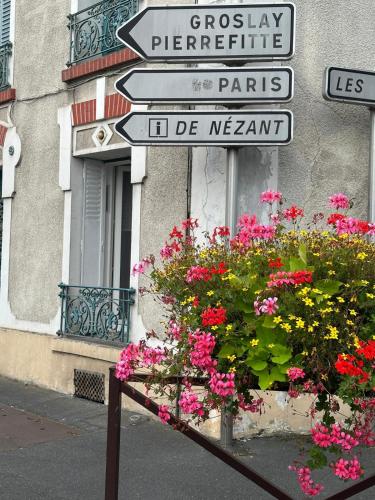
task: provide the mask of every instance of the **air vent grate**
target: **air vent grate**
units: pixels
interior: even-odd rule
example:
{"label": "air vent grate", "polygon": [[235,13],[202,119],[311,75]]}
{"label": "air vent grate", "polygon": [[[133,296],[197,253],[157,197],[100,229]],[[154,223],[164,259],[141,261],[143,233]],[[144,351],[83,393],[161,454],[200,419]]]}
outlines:
{"label": "air vent grate", "polygon": [[105,377],[104,374],[82,370],[74,369],[74,386],[75,390],[74,395],[77,397],[86,399],[104,404],[105,394],[104,385],[104,381]]}

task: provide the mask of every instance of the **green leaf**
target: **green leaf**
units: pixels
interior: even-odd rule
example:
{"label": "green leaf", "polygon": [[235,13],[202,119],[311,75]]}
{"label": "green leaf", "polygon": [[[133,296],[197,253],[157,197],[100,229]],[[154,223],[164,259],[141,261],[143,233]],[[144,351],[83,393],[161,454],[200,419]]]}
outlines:
{"label": "green leaf", "polygon": [[341,282],[337,280],[327,279],[322,279],[324,280],[320,280],[315,283],[315,287],[321,291],[325,294],[331,295],[331,296],[339,292],[342,282]]}
{"label": "green leaf", "polygon": [[267,368],[261,371],[252,370],[252,373],[258,377],[258,384],[261,389],[264,390],[268,388],[276,381],[282,382],[286,381],[286,375],[280,372],[279,368],[276,366],[271,369],[271,371]]}
{"label": "green leaf", "polygon": [[278,364],[283,365],[292,358],[292,350],[287,347],[280,345],[276,345],[271,349],[271,353],[275,355],[271,358],[274,363]]}
{"label": "green leaf", "polygon": [[310,460],[307,462],[308,466],[312,469],[318,469],[322,468],[326,466],[328,462],[327,458],[325,454],[319,447],[315,446],[314,446],[309,450]]}
{"label": "green leaf", "polygon": [[259,371],[261,371],[265,369],[268,365],[267,361],[266,361],[259,359],[255,359],[249,360],[250,359],[246,360],[246,364],[254,370]]}
{"label": "green leaf", "polygon": [[303,243],[301,243],[299,247],[298,252],[300,259],[305,263],[303,264],[307,265],[307,248],[305,244]]}
{"label": "green leaf", "polygon": [[234,302],[234,306],[236,310],[246,313],[251,314],[249,313],[254,313],[254,307],[252,303],[247,303],[240,299],[239,299]]}
{"label": "green leaf", "polygon": [[272,316],[268,315],[266,316],[265,317],[262,326],[265,328],[273,329],[276,328],[277,325],[276,324],[274,321],[274,317]]}
{"label": "green leaf", "polygon": [[225,344],[221,349],[218,354],[218,357],[221,358],[226,358],[233,355],[237,352],[236,346],[235,346],[231,344]]}
{"label": "green leaf", "polygon": [[306,269],[306,264],[301,258],[295,257],[290,257],[289,262],[290,271],[293,272]]}
{"label": "green leaf", "polygon": [[256,333],[257,337],[260,341],[261,346],[266,346],[270,344],[276,344],[277,342],[277,334],[275,330],[272,330],[268,328],[266,328],[260,325],[258,325],[256,329]]}

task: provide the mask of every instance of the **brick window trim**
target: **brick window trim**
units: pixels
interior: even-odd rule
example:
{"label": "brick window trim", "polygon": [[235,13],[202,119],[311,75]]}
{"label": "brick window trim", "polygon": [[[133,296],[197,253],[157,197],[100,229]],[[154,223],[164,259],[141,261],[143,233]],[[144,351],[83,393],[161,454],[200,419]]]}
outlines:
{"label": "brick window trim", "polygon": [[0,91],[0,105],[8,102],[13,101],[16,99],[16,89],[14,88],[9,88],[2,91]]}
{"label": "brick window trim", "polygon": [[[72,109],[72,125],[77,126],[89,124],[97,121],[96,114],[96,99],[86,101],[73,104]],[[103,119],[117,118],[122,116],[129,112],[132,104],[119,94],[113,94],[105,96],[105,110]]]}
{"label": "brick window trim", "polygon": [[62,82],[69,82],[82,77],[103,71],[110,68],[128,63],[132,61],[141,60],[140,56],[135,53],[129,48],[124,48],[113,53],[80,63],[62,71]]}

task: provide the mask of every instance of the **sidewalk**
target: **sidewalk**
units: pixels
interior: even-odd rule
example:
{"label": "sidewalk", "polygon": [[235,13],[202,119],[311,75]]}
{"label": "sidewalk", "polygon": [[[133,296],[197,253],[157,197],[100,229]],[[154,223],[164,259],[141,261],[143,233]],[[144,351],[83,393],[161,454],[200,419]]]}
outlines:
{"label": "sidewalk", "polygon": [[[104,500],[104,493],[107,410],[105,406],[43,389],[0,378],[0,500]],[[130,500],[218,500],[268,499],[272,497],[177,432],[145,416],[129,412],[123,412],[119,499]],[[296,485],[294,475],[288,472],[287,467],[297,455],[304,438],[291,436],[287,437],[258,438],[241,442],[236,445],[236,451],[247,463],[271,478],[297,499],[303,498]],[[375,450],[369,450],[364,461],[369,476],[375,469]],[[358,500],[375,498],[375,488],[354,497]],[[331,479],[328,493],[343,488],[343,483]]]}

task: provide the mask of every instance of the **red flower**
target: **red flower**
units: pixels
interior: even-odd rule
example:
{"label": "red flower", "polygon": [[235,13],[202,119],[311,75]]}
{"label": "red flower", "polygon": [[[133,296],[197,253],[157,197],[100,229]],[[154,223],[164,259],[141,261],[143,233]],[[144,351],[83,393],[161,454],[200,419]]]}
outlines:
{"label": "red flower", "polygon": [[217,274],[221,275],[227,272],[226,266],[224,262],[220,262],[217,268],[213,267],[211,269],[211,273],[213,274]]}
{"label": "red flower", "polygon": [[203,326],[210,326],[219,325],[225,323],[226,319],[226,309],[221,307],[217,308],[209,307],[203,311],[201,315],[202,323]]}
{"label": "red flower", "polygon": [[375,358],[375,340],[370,340],[366,343],[361,341],[361,347],[357,349],[356,350],[357,353],[362,356],[368,360],[374,360]]}
{"label": "red flower", "polygon": [[280,257],[278,257],[274,260],[270,259],[268,263],[268,266],[271,268],[280,268],[284,266],[284,262],[283,264]]}
{"label": "red flower", "polygon": [[296,205],[292,205],[291,207],[284,210],[283,213],[284,218],[285,218],[288,220],[295,220],[298,216],[302,217],[304,216],[304,212],[302,208],[297,207]]}
{"label": "red flower", "polygon": [[337,221],[344,219],[346,217],[342,214],[337,213],[333,213],[328,217],[327,222],[330,225],[336,225]]}
{"label": "red flower", "polygon": [[193,307],[198,307],[199,305],[199,297],[197,296],[195,296],[193,301],[192,304]]}
{"label": "red flower", "polygon": [[182,239],[183,237],[183,233],[180,231],[178,229],[175,225],[174,227],[170,234],[169,233],[170,238],[175,238]]}

